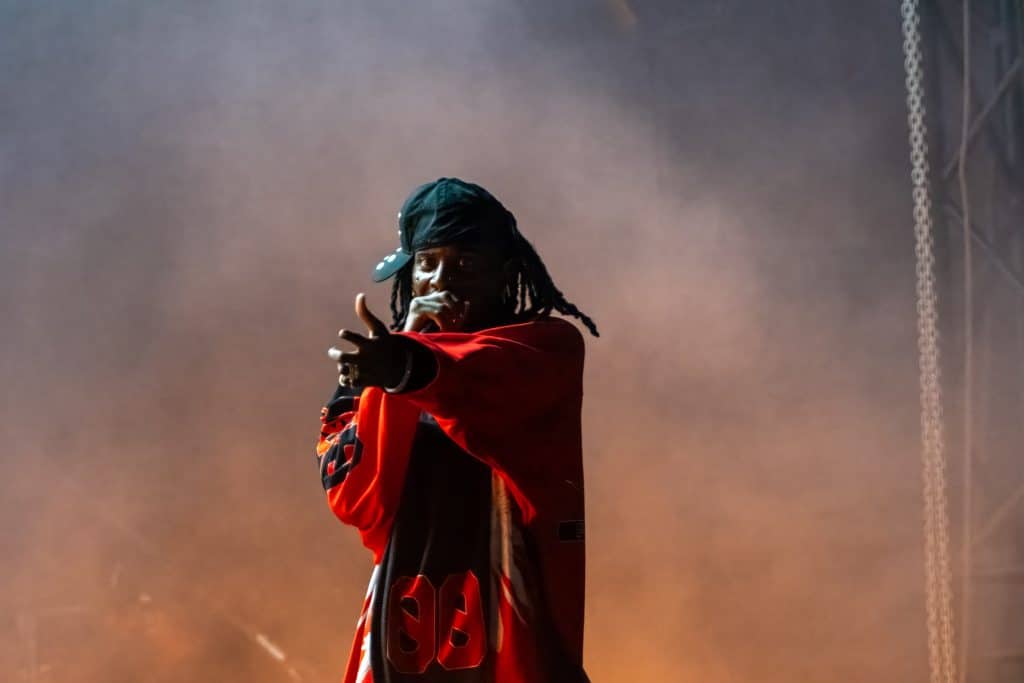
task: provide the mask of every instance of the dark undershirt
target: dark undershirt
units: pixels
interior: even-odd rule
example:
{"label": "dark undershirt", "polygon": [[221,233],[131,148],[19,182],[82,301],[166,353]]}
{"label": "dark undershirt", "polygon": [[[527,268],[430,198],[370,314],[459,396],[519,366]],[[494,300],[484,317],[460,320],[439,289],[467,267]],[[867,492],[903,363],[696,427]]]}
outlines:
{"label": "dark undershirt", "polygon": [[[446,436],[430,415],[422,413],[412,449],[401,501],[383,558],[372,608],[371,664],[375,683],[483,683],[491,680],[491,652],[487,653],[478,667],[447,670],[420,645],[425,633],[407,633],[400,623],[388,622],[396,607],[390,605],[391,588],[404,577],[426,576],[433,588],[419,595],[434,603],[436,628],[428,639],[453,638],[452,642],[465,637],[461,632],[440,633],[442,598],[439,593],[446,581],[463,582],[468,571],[474,574],[479,584],[483,620],[489,615],[491,492],[491,469],[464,451]],[[426,615],[419,612],[431,609],[407,597],[399,599],[399,608],[415,620]],[[408,657],[397,665],[387,655],[388,647],[401,649]],[[463,591],[456,591],[456,608],[466,610]],[[426,667],[424,673],[404,673],[398,669],[414,669],[421,664]],[[486,639],[486,628],[475,637]],[[402,594],[401,588],[396,588],[395,596]]]}

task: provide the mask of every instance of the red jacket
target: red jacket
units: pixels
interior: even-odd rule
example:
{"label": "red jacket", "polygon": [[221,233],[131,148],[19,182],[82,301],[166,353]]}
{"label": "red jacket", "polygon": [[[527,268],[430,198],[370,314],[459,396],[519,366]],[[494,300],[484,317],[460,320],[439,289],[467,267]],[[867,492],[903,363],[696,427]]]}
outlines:
{"label": "red jacket", "polygon": [[[357,528],[375,563],[343,683],[391,680],[441,681],[485,680],[497,683],[568,683],[587,680],[581,666],[584,594],[584,508],[580,421],[584,348],[582,336],[572,324],[559,318],[548,317],[471,333],[402,333],[431,350],[437,362],[437,375],[425,388],[394,395],[372,386],[358,396],[340,397],[322,410],[322,429],[317,449],[329,505],[340,520]],[[451,583],[450,575],[439,593],[426,577],[387,577],[389,543],[403,499],[412,454],[423,412],[432,417],[448,439],[490,469],[489,575]],[[488,666],[482,678],[457,678],[452,669]],[[374,636],[373,622],[389,614],[387,628]],[[407,614],[399,611],[398,599],[416,602]],[[457,593],[453,608],[446,608],[445,591]],[[374,604],[386,614],[374,615]],[[390,678],[377,673],[387,667]]]}

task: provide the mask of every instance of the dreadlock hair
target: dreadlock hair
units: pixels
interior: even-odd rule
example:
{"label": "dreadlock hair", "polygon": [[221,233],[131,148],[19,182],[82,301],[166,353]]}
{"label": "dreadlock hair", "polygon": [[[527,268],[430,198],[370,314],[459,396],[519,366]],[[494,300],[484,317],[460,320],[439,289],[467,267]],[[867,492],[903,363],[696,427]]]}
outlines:
{"label": "dreadlock hair", "polygon": [[[595,338],[600,336],[593,320],[568,301],[554,283],[548,272],[544,263],[534,248],[518,230],[514,217],[509,213],[512,235],[511,258],[513,262],[513,271],[506,285],[503,298],[509,305],[514,319],[521,320],[548,315],[552,310],[579,319]],[[397,271],[393,284],[390,303],[393,319],[392,329],[401,330],[407,316],[412,296],[412,262]]]}

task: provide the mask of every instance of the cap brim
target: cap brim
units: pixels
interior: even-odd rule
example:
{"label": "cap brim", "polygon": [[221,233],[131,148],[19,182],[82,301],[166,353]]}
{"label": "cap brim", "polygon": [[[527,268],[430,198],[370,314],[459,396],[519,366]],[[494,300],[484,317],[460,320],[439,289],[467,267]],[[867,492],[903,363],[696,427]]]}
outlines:
{"label": "cap brim", "polygon": [[381,282],[391,277],[411,260],[411,255],[400,250],[396,250],[382,259],[375,267],[371,276],[374,282]]}

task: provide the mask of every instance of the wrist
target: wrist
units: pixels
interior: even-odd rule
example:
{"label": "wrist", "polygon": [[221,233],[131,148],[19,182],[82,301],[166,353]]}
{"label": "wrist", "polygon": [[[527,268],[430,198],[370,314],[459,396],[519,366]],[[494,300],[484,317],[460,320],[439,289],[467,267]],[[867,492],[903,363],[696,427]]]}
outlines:
{"label": "wrist", "polygon": [[396,367],[396,376],[392,378],[383,388],[389,393],[398,393],[403,391],[408,386],[413,370],[413,355],[410,349],[404,347],[403,351],[404,359],[401,365],[393,366]]}
{"label": "wrist", "polygon": [[[439,369],[438,362],[433,352],[418,340],[426,338],[420,333],[399,333],[393,336],[403,352],[409,354],[408,361],[404,356],[396,359],[394,366],[401,369],[401,377],[395,376],[396,382],[389,383],[386,387],[390,387],[390,393],[410,393],[415,392],[431,384],[437,375]],[[404,386],[399,389],[398,385],[404,378],[406,367],[409,371],[409,378]],[[408,366],[403,364],[407,362]]]}

